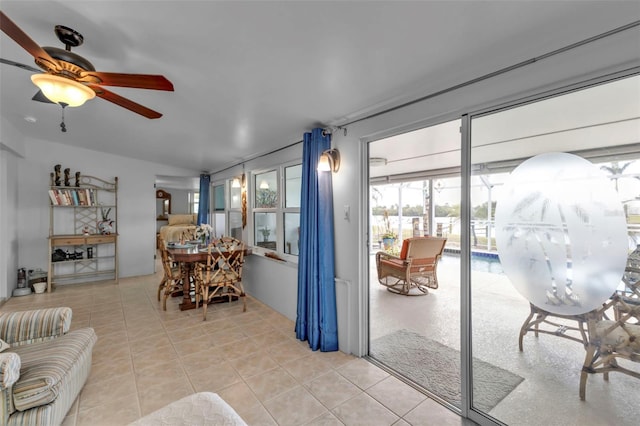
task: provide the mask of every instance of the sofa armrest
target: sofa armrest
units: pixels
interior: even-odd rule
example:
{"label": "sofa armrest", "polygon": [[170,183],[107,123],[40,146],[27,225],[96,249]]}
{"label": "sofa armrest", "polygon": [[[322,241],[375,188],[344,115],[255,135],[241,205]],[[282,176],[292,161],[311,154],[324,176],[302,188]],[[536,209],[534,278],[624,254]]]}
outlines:
{"label": "sofa armrest", "polygon": [[0,353],[0,391],[4,391],[10,388],[18,380],[20,373],[21,361],[18,354],[11,352]]}
{"label": "sofa armrest", "polygon": [[65,334],[69,331],[72,315],[72,308],[64,307],[57,308],[49,308],[27,311],[4,313],[0,314],[0,339],[5,341],[13,347],[48,340]]}
{"label": "sofa armrest", "polygon": [[0,355],[0,424],[7,424],[10,415],[15,411],[15,407],[13,403],[13,397],[12,392],[13,386],[20,377],[21,360],[19,355],[13,352],[2,352]]}

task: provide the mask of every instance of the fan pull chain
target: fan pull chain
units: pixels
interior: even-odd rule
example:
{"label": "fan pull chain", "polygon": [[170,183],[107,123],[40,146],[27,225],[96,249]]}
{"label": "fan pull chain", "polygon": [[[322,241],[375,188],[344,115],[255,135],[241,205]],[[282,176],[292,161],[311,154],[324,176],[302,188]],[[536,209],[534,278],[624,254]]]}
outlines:
{"label": "fan pull chain", "polygon": [[69,104],[67,104],[63,102],[58,103],[61,105],[62,109],[62,120],[60,124],[61,130],[61,132],[66,132],[66,126],[64,120],[64,115],[65,107]]}

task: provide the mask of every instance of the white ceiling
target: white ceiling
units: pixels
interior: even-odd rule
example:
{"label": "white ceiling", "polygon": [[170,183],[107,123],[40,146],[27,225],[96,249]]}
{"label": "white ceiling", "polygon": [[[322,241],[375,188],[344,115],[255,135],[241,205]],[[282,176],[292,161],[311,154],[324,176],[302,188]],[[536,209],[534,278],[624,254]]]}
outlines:
{"label": "white ceiling", "polygon": [[[216,171],[301,140],[302,133],[318,126],[336,126],[398,104],[429,94],[554,50],[637,20],[640,16],[640,3],[603,1],[422,1],[404,2],[256,1],[2,1],[1,9],[39,45],[62,47],[52,31],[58,23],[75,29],[84,36],[84,44],[72,51],[90,60],[98,71],[161,74],[174,83],[175,93],[114,87],[110,90],[164,114],[160,119],[150,120],[98,98],[78,108],[66,109],[65,118],[68,133],[59,132],[61,108],[30,100],[37,90],[29,78],[30,72],[4,64],[0,65],[0,114],[28,138],[37,138],[198,171]],[[35,66],[31,56],[2,32],[0,36],[0,58]],[[35,117],[36,123],[24,121],[25,116]]]}
{"label": "white ceiling", "polygon": [[[569,152],[640,143],[640,76],[636,75],[536,102],[523,105],[474,119],[472,123],[471,157],[472,165],[501,162],[525,158],[549,151],[564,151]],[[405,178],[413,172],[445,173],[455,170],[456,175],[461,162],[461,119],[447,122],[375,141],[370,144],[369,151],[370,157],[386,159],[386,166],[380,167],[371,166],[370,177],[375,178],[398,176]]]}

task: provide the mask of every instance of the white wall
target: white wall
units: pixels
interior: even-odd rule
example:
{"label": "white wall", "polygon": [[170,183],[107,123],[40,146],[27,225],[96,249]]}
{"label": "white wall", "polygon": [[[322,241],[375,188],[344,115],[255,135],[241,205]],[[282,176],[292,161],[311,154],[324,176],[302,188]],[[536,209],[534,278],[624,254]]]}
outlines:
{"label": "white wall", "polygon": [[117,228],[119,235],[119,255],[120,277],[136,276],[154,273],[156,222],[155,176],[159,174],[171,174],[177,176],[193,176],[200,173],[196,171],[176,168],[153,163],[40,140],[27,140],[26,145],[26,154],[24,159],[20,161],[17,177],[18,197],[18,225],[20,246],[18,252],[19,265],[31,268],[39,267],[46,270],[48,253],[47,239],[49,230],[49,203],[47,191],[50,184],[50,175],[55,164],[61,164],[63,169],[69,167],[73,172],[79,171],[84,175],[90,175],[110,180],[117,176],[119,180],[117,222]]}
{"label": "white wall", "polygon": [[22,137],[9,122],[2,118],[0,124],[3,128],[2,137],[0,141],[0,302],[8,298],[17,286],[18,250],[20,242],[18,232],[18,165],[20,160],[24,155],[24,142]]}
{"label": "white wall", "polygon": [[189,195],[192,191],[184,189],[166,189],[166,191],[172,195],[171,204],[171,214],[185,214],[192,213],[188,210],[190,209],[189,200]]}

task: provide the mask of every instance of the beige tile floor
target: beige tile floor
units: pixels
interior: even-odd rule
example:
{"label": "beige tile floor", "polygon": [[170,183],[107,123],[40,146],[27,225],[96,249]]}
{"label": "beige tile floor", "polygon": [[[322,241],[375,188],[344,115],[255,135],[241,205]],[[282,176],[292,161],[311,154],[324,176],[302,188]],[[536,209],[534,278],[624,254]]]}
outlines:
{"label": "beige tile floor", "polygon": [[72,328],[93,326],[99,338],[93,353],[92,372],[84,388],[65,419],[64,426],[125,425],[175,400],[199,391],[217,392],[251,425],[461,425],[463,419],[369,362],[340,352],[321,353],[311,351],[306,343],[296,340],[293,322],[255,299],[249,298],[247,312],[243,313],[239,302],[215,304],[208,312],[207,321],[203,322],[200,310],[181,312],[178,308],[179,298],[170,299],[165,313],[156,299],[156,291],[160,278],[159,274],[123,279],[118,285],[102,283],[60,286],[52,293],[11,298],[1,308],[4,312],[58,306],[70,306],[73,310]]}

